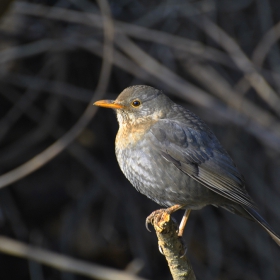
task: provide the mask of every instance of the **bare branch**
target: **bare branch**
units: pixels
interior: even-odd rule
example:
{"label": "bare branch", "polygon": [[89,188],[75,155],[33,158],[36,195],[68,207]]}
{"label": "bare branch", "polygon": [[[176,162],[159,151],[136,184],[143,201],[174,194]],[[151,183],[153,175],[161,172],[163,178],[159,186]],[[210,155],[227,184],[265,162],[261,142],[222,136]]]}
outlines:
{"label": "bare branch", "polygon": [[153,225],[155,229],[157,235],[159,247],[165,257],[167,261],[172,275],[174,280],[195,280],[196,278],[193,270],[189,260],[186,255],[186,250],[181,237],[178,237],[178,227],[175,223],[171,218],[171,216],[164,211],[155,214],[153,221]]}
{"label": "bare branch", "polygon": [[83,261],[78,260],[73,258],[56,253],[29,245],[23,243],[0,235],[0,251],[3,253],[15,256],[32,260],[57,269],[78,274],[89,277],[94,279],[119,280],[144,280],[144,279],[125,272],[124,272]]}

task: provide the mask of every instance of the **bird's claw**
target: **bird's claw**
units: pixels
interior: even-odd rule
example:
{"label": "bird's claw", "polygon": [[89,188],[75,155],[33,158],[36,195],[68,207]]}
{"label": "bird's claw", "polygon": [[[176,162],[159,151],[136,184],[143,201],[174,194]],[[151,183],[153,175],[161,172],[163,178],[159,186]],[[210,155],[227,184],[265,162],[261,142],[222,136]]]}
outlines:
{"label": "bird's claw", "polygon": [[159,243],[158,247],[161,254],[164,255],[164,253],[161,246],[160,245]]}
{"label": "bird's claw", "polygon": [[146,220],[145,224],[148,231],[150,231],[149,227],[149,223],[150,223],[156,227],[157,229],[162,230],[160,225],[159,223],[163,216],[163,214],[165,214],[169,216],[170,214],[168,210],[169,209],[159,209],[157,210],[152,212],[146,219]]}
{"label": "bird's claw", "polygon": [[152,223],[149,219],[150,216],[149,215],[146,219],[145,224],[146,229],[150,232],[152,231],[149,229],[149,223]]}
{"label": "bird's claw", "polygon": [[179,257],[182,258],[186,255],[187,251],[187,250],[186,246],[184,249],[184,253]]}
{"label": "bird's claw", "polygon": [[154,221],[155,215],[157,210],[153,212],[146,218],[145,224],[146,228],[150,233],[152,231],[149,229],[149,225],[151,222],[152,226]]}

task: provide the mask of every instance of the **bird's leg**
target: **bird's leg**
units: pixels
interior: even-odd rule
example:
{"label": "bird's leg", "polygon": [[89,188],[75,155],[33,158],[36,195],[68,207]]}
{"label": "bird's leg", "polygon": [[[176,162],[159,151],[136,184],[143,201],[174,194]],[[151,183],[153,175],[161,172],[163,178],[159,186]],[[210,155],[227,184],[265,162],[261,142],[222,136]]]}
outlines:
{"label": "bird's leg", "polygon": [[183,205],[175,205],[173,206],[172,206],[166,209],[163,209],[169,214],[171,214],[175,212],[183,207]]}
{"label": "bird's leg", "polygon": [[183,236],[183,232],[189,217],[191,211],[190,209],[186,209],[182,218],[181,222],[179,226],[179,229],[178,236],[181,236],[179,237]]}
{"label": "bird's leg", "polygon": [[155,211],[152,212],[146,219],[146,227],[148,231],[150,231],[148,225],[149,223],[154,224],[155,221],[157,225],[158,223],[163,216],[163,214],[165,214],[169,215],[182,208],[184,206],[180,205],[175,205],[165,209],[159,209]]}

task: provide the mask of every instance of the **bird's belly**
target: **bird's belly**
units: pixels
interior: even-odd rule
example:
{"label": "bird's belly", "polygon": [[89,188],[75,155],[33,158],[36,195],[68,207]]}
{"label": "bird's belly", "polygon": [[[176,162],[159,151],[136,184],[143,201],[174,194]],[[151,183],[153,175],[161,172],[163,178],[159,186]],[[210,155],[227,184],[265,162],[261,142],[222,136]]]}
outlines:
{"label": "bird's belly", "polygon": [[167,161],[161,156],[159,152],[148,145],[136,145],[132,148],[122,149],[116,149],[116,155],[121,169],[127,178],[136,189],[140,192],[161,205],[169,207],[178,204],[190,209],[199,209],[209,204],[215,204],[217,195],[200,184],[177,168],[171,163]]}

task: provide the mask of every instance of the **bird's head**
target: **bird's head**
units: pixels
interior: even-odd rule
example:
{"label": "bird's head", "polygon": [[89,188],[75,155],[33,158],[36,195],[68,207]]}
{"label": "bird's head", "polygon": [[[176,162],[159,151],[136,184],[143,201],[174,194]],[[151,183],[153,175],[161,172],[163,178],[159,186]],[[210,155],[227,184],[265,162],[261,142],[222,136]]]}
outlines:
{"label": "bird's head", "polygon": [[164,118],[167,111],[169,110],[172,103],[168,97],[161,92],[161,91],[149,86],[139,85],[129,87],[122,91],[116,100],[103,100],[95,102],[94,105],[107,108],[111,108],[116,110],[117,114],[118,121],[120,125],[135,125],[151,121],[155,121],[161,118]]}

